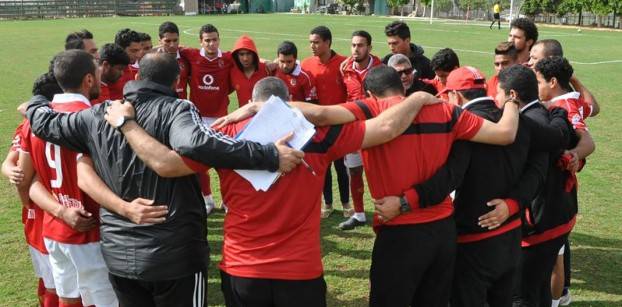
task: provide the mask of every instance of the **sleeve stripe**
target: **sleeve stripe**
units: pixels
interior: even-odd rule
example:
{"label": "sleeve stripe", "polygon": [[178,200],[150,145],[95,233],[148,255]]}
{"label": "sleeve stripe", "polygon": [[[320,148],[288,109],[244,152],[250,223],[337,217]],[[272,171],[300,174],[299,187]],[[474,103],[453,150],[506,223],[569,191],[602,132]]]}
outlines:
{"label": "sleeve stripe", "polygon": [[366,104],[360,100],[355,100],[355,104],[362,110],[367,120],[368,119],[373,118],[373,116],[370,110]]}

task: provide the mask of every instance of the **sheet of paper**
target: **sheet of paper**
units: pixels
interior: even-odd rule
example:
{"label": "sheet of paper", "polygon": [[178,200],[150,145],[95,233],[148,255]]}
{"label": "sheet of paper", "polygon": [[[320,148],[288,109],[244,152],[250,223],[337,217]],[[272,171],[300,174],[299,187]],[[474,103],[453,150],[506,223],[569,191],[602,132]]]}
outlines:
{"label": "sheet of paper", "polygon": [[[313,125],[307,121],[300,111],[292,108],[278,97],[272,96],[264,105],[261,109],[238,135],[237,139],[244,139],[266,144],[274,142],[293,131],[295,133],[289,143],[292,148],[300,149],[312,138],[315,133],[315,129]],[[250,182],[256,190],[267,191],[272,184],[278,179],[281,173],[255,170],[234,170],[241,176]]]}

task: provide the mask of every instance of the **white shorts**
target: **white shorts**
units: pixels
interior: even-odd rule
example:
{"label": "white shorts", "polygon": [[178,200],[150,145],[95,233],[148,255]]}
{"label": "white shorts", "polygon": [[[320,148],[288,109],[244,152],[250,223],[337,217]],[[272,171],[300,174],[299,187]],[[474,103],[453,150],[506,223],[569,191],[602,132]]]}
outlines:
{"label": "white shorts", "polygon": [[361,156],[360,151],[359,152],[349,153],[351,154],[346,154],[344,158],[344,165],[348,168],[352,168],[359,167],[363,165]]}
{"label": "white shorts", "polygon": [[217,117],[202,117],[203,124],[204,124],[209,127],[213,123],[219,118]]}
{"label": "white shorts", "polygon": [[560,249],[558,253],[558,256],[560,256],[564,255],[565,251],[565,249],[566,245],[564,243]]}
{"label": "white shorts", "polygon": [[42,279],[46,289],[53,289],[55,288],[51,265],[50,266],[49,255],[42,253],[38,250],[29,245],[28,246],[35,274],[37,277]]}
{"label": "white shorts", "polygon": [[83,244],[67,244],[44,238],[45,245],[49,253],[49,257],[57,293],[59,297],[70,298],[76,298],[81,297],[84,306],[95,305],[98,307],[103,306],[118,307],[118,301],[108,278],[108,270],[102,256],[99,242]]}

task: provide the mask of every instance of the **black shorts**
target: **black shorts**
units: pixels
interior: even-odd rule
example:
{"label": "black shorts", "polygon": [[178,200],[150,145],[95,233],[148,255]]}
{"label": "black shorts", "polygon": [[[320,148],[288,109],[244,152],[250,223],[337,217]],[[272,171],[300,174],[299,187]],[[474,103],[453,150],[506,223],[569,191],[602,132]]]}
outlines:
{"label": "black shorts", "polygon": [[109,274],[110,281],[118,298],[120,306],[127,307],[139,306],[142,307],[158,307],[165,306],[188,307],[203,307],[207,306],[207,271],[206,269],[193,274],[175,280],[153,281],[144,281],[125,278]]}
{"label": "black shorts", "polygon": [[323,276],[309,280],[287,280],[269,279],[249,278],[233,276],[221,270],[221,287],[227,307],[287,307],[291,306],[304,307],[326,307],[326,285]]}
{"label": "black shorts", "polygon": [[494,19],[496,20],[500,19],[500,14],[498,13],[494,13]]}
{"label": "black shorts", "polygon": [[371,288],[370,295],[370,306],[439,306],[446,307],[449,301],[455,256],[456,246],[456,233],[455,222],[451,216],[445,219],[428,223],[391,226],[384,226],[379,229],[373,248],[370,275]]}
{"label": "black shorts", "polygon": [[480,241],[458,244],[451,299],[451,306],[476,307],[485,306],[496,307],[511,306],[513,285],[518,268],[521,252],[521,229],[519,227],[503,234]]}

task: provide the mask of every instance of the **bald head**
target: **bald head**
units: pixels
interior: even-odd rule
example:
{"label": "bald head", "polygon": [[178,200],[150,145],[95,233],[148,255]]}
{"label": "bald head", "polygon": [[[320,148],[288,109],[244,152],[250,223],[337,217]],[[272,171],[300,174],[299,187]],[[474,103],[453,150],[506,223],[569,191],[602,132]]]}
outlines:
{"label": "bald head", "polygon": [[179,67],[176,59],[174,55],[166,53],[151,53],[144,56],[139,63],[139,76],[141,80],[146,80],[154,82],[167,87],[174,86],[179,74]]}
{"label": "bald head", "polygon": [[288,89],[286,85],[281,79],[274,77],[265,77],[256,83],[253,89],[252,96],[252,102],[264,102],[268,100],[271,96],[275,96],[285,101],[289,101],[289,93]]}

